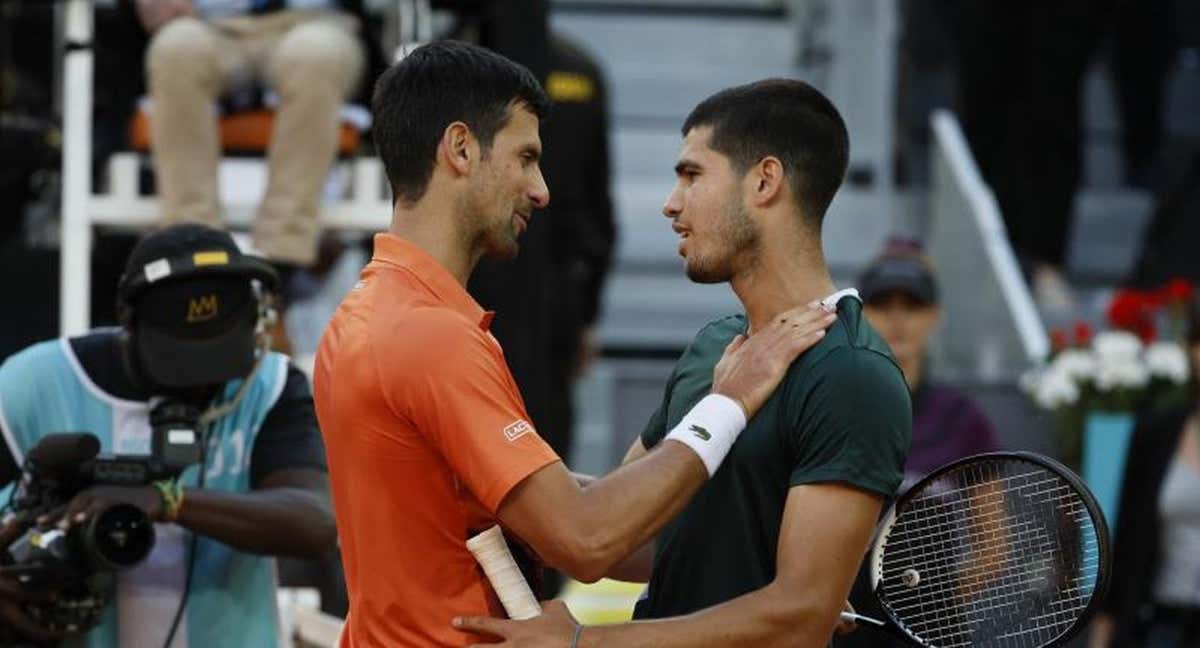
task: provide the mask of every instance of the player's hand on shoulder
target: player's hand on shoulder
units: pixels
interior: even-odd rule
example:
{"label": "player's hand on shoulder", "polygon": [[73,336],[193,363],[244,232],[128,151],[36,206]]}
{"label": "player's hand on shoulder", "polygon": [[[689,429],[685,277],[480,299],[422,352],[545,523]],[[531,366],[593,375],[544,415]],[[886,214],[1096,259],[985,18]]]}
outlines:
{"label": "player's hand on shoulder", "polygon": [[781,381],[791,363],[802,353],[819,342],[828,328],[836,319],[836,314],[825,310],[817,301],[782,313],[769,324],[749,337],[738,335],[731,341],[714,370],[713,393],[721,394],[739,402],[745,410],[747,419],[751,418],[766,401]]}
{"label": "player's hand on shoulder", "polygon": [[453,625],[456,629],[487,637],[495,637],[501,641],[481,644],[473,644],[467,648],[483,648],[487,646],[501,646],[509,648],[561,648],[570,644],[579,624],[562,601],[554,600],[543,603],[542,614],[534,618],[522,621],[505,620],[487,617],[467,617],[454,619]]}

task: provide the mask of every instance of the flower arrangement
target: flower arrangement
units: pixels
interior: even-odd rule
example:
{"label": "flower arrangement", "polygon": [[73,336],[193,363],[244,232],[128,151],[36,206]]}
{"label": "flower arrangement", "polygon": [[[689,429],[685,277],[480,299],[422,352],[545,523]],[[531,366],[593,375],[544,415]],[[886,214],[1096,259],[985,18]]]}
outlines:
{"label": "flower arrangement", "polygon": [[1174,280],[1155,291],[1121,290],[1114,296],[1107,313],[1112,329],[1094,334],[1087,322],[1076,322],[1072,331],[1056,330],[1051,333],[1052,352],[1046,363],[1022,377],[1022,387],[1040,407],[1055,412],[1059,418],[1060,452],[1066,462],[1077,465],[1080,454],[1080,438],[1085,416],[1090,412],[1131,413],[1150,400],[1184,397],[1189,376],[1188,356],[1182,343],[1186,316],[1186,306],[1195,289],[1187,280]]}
{"label": "flower arrangement", "polygon": [[1114,327],[1135,333],[1144,342],[1148,344],[1159,338],[1160,329],[1168,340],[1182,341],[1186,319],[1186,308],[1194,293],[1194,285],[1186,279],[1173,279],[1156,291],[1123,290],[1116,293],[1108,309],[1108,318]]}

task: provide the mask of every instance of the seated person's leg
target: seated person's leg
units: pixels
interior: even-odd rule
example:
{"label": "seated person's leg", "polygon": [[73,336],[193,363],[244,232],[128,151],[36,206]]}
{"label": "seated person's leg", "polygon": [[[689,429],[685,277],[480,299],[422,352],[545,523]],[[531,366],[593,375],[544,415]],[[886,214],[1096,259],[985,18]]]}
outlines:
{"label": "seated person's leg", "polygon": [[146,71],[152,104],[151,125],[151,142],[157,174],[157,184],[163,218],[167,222],[192,221],[219,224],[219,212],[216,180],[219,146],[214,105],[223,87],[227,69],[236,63],[235,48],[206,22],[192,17],[181,17],[170,21],[155,33],[146,54]]}
{"label": "seated person's leg", "polygon": [[270,145],[268,188],[255,222],[255,246],[273,261],[302,266],[310,265],[316,257],[320,195],[337,149],[338,111],[344,100],[358,85],[365,57],[355,31],[355,21],[343,15],[330,13],[328,19],[317,19],[300,24],[288,31],[271,54],[267,63],[268,81],[281,100]]}

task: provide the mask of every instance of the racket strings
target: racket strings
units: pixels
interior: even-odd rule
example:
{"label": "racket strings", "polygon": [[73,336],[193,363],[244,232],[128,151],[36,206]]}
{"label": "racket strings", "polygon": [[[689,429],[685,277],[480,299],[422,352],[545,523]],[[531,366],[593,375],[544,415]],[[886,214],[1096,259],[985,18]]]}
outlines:
{"label": "racket strings", "polygon": [[[1018,628],[1019,633],[1055,628],[1059,623],[1072,621],[1077,613],[1079,600],[1090,595],[1091,585],[1086,578],[1073,578],[1062,591],[1061,596],[1046,603],[1047,612],[1021,618],[1033,623],[1030,627]],[[1022,608],[1027,588],[1039,584],[1039,579],[1031,579],[1020,583],[1011,583],[998,587],[987,604],[980,600],[968,605],[960,611],[977,622],[1002,611],[1014,613]],[[956,629],[948,629],[941,633],[940,639],[945,640],[961,635],[975,634],[974,630],[963,624]],[[935,620],[942,621],[953,618],[954,610],[937,616]],[[910,601],[892,601],[893,606],[901,606]],[[1008,636],[1016,633],[1008,632],[997,636]],[[954,644],[938,642],[938,646]],[[912,628],[919,627],[922,623],[915,623]],[[945,608],[934,608],[945,613]],[[932,631],[926,628],[926,635]],[[1033,645],[1041,645],[1039,641]]]}
{"label": "racket strings", "polygon": [[[982,479],[977,482],[971,482],[966,485],[955,487],[934,488],[938,481],[922,490],[932,491],[928,494],[909,499],[910,506],[915,506],[927,502],[943,502],[949,496],[976,490],[983,481]],[[1027,480],[1037,477],[1043,477],[1040,483],[1051,483],[1056,484],[1063,483],[1061,479],[1056,476],[1041,470],[1037,470],[1009,476],[992,478],[987,480],[989,484],[997,486],[1005,486],[1009,483],[1020,480]],[[943,484],[943,480],[938,480]]]}
{"label": "racket strings", "polygon": [[[936,496],[930,495],[910,501],[911,510],[920,510],[922,520],[942,516],[961,515],[964,507],[979,509],[989,506],[997,513],[996,507],[1004,504],[1007,496],[1012,496],[1006,491],[993,491],[961,497],[954,497],[960,493],[981,489],[980,484],[970,488],[954,489]],[[1029,498],[1052,494],[1057,495],[1073,494],[1073,488],[1056,477],[1014,487],[1004,486]],[[917,526],[914,521],[906,531],[929,532],[934,531],[926,521]],[[903,534],[905,530],[893,529],[893,533]],[[1025,492],[1033,488],[1043,489]],[[1003,485],[997,481],[996,486]],[[1007,511],[999,511],[1006,515]]]}
{"label": "racket strings", "polygon": [[928,484],[921,493],[911,498],[886,537],[882,561],[881,598],[899,622],[926,644],[940,647],[981,646],[1014,648],[1042,646],[1068,630],[1091,601],[1100,564],[1100,547],[1091,515],[1069,483],[1051,471],[1020,460],[969,465]]}
{"label": "racket strings", "polygon": [[[896,542],[902,545],[901,551],[913,552],[922,549],[927,540],[937,538],[961,529],[962,523],[961,516],[954,510],[928,516],[929,529],[900,529],[889,536],[889,542]],[[1002,541],[1006,541],[1004,534],[1034,526],[1034,520],[1021,520],[1015,524],[1011,524],[1012,518],[1005,510],[994,510],[988,513],[979,514],[972,517],[973,533],[980,534],[988,533]],[[1091,519],[1085,508],[1077,508],[1072,511],[1062,508],[1063,513],[1073,515],[1076,522],[1083,522]],[[987,530],[979,530],[981,525],[990,525]]]}
{"label": "racket strings", "polygon": [[[990,531],[979,533],[990,535],[986,540],[976,539],[973,550],[984,554],[1005,550],[1012,542],[1011,536],[1023,533],[1035,533],[1040,530],[1032,522],[1027,520],[1013,525],[1004,526],[1002,516],[996,516],[991,520],[979,518],[973,524],[991,524],[996,526]],[[957,557],[962,551],[962,546],[956,546],[949,549],[942,547],[931,550],[925,548],[929,539],[936,537],[930,534],[924,534],[905,541],[905,544],[894,549],[893,559],[920,559],[930,562]],[[1027,538],[1024,547],[1034,552],[1056,549],[1057,545],[1046,536],[1040,547],[1030,547],[1032,541]],[[1062,564],[1074,564],[1073,558],[1077,555],[1069,546],[1055,552]],[[1091,521],[1085,509],[1063,519],[1082,524]],[[958,573],[963,574],[967,573],[972,569],[981,569],[991,566],[991,563],[980,563],[966,568],[958,568]],[[997,562],[1016,559],[1012,551],[1006,551],[1010,556]]]}
{"label": "racket strings", "polygon": [[[978,601],[966,608],[967,617],[979,617],[981,613],[988,613],[1003,607],[1012,606],[1018,602],[1014,597],[1023,588],[1037,583],[1038,579],[1036,575],[1023,581],[1013,580],[1022,576],[1019,571],[1009,577],[990,584],[993,592],[1000,604],[989,606],[979,605]],[[1002,563],[992,558],[993,565],[996,570],[1013,569],[1012,559]],[[973,525],[977,530],[977,535],[995,535],[994,529],[978,529],[984,525],[978,523]],[[1035,563],[1027,566],[1025,571],[1045,569],[1044,559],[1042,564]],[[969,590],[973,587],[978,587],[978,583],[973,583],[967,579],[963,586]],[[1018,526],[1014,526],[1014,535],[1019,536],[1022,529]],[[945,640],[953,641],[954,635],[950,634]],[[982,547],[982,553],[988,553],[988,547]],[[1035,548],[1045,548],[1045,542]],[[964,582],[964,577],[959,579]]]}
{"label": "racket strings", "polygon": [[[904,523],[895,525],[888,538],[889,545],[900,545],[893,548],[889,547],[892,557],[902,557],[918,554],[930,556],[929,541],[963,529],[962,503],[942,505],[941,510],[933,512],[928,508],[918,515],[914,513],[908,514]],[[1043,526],[1037,521],[1030,519],[1019,520],[1014,524],[1012,515],[999,505],[1004,503],[1000,493],[992,493],[984,497],[965,498],[965,504],[973,506],[982,499],[991,500],[986,504],[990,510],[986,513],[974,513],[970,520],[972,530],[976,537],[987,535],[994,543],[1009,543],[1008,534],[1032,528],[1039,529]],[[1081,523],[1091,521],[1086,509],[1072,500],[1067,502],[1069,508],[1060,506],[1060,512],[1073,516],[1074,521]],[[1052,492],[1061,496],[1073,493],[1069,486],[1064,486],[1028,494],[1032,497]],[[976,550],[987,550],[986,546]],[[957,546],[953,553],[957,555]]]}
{"label": "racket strings", "polygon": [[[1015,567],[1012,560],[999,562],[993,558],[993,567],[997,570],[1009,569],[1008,578],[991,578],[991,598],[999,602],[990,606],[982,605],[977,600],[964,611],[971,617],[979,617],[981,612],[994,614],[994,610],[1019,604],[1020,600],[1016,598],[1022,590],[1039,583],[1042,579],[1036,572],[1045,571],[1048,566],[1045,561],[1031,563],[1019,571],[1013,571]],[[1037,552],[1048,548],[1044,538],[1035,536],[1025,541],[1041,541],[1040,545],[1031,548]],[[1008,530],[1017,539],[1024,535],[1022,527],[1027,525],[1016,525]],[[995,536],[994,529],[978,529],[982,524],[974,524],[978,535]],[[966,583],[961,586],[969,591],[974,587],[979,587],[979,582],[972,583],[970,578],[959,578]],[[980,548],[979,552],[987,556],[988,548]],[[1036,573],[1029,576],[1031,570]],[[978,575],[973,576],[978,581]]]}
{"label": "racket strings", "polygon": [[[968,570],[956,571],[955,575],[959,577],[958,584],[969,589],[977,586],[990,585],[998,590],[1005,587],[1032,586],[1041,579],[1030,577],[1015,584],[1011,582],[1001,585],[996,585],[993,578],[988,577],[995,570],[985,570],[981,568],[975,567]],[[1016,569],[1023,568],[1027,570],[1034,569],[1041,571],[1051,568],[1048,560],[1042,560],[1031,564],[1020,564],[1014,559],[1006,559],[997,563],[996,567],[1003,569]],[[911,590],[906,586],[893,586],[891,590],[899,592],[896,596],[888,598],[890,602],[897,605],[914,600],[923,594],[916,594],[906,597],[906,592]],[[1098,559],[1089,558],[1078,562],[1079,566],[1085,569],[1098,566]],[[1035,550],[1044,552],[1053,548],[1048,544]],[[1072,580],[1086,583],[1087,577],[1081,576]],[[932,577],[945,576],[947,572],[939,573],[935,571]],[[1068,592],[1070,588],[1064,588],[1064,592]],[[1068,584],[1072,579],[1065,580]],[[921,577],[928,578],[928,574]]]}

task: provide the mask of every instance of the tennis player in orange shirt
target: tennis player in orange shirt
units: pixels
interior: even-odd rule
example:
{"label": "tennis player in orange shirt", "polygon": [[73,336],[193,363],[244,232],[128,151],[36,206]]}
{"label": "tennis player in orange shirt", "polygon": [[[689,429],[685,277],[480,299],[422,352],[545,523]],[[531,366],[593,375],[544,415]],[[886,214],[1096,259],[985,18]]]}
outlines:
{"label": "tennis player in orange shirt", "polygon": [[648,456],[595,481],[573,476],[533,429],[498,344],[488,331],[490,316],[465,292],[464,284],[481,257],[512,258],[532,213],[550,198],[540,170],[538,126],[549,102],[537,81],[525,68],[487,50],[463,43],[439,42],[419,48],[380,77],[373,99],[374,137],[396,199],[390,231],[376,236],[374,257],[341,305],[322,338],[313,379],[316,407],[327,450],[337,523],[350,600],[350,613],[341,646],[463,646],[480,639],[450,628],[453,617],[504,613],[464,542],[497,522],[532,548],[543,561],[582,581],[594,581],[654,536],[716,470],[748,420],[770,395],[795,357],[820,339],[835,317],[814,304],[785,313],[751,337],[735,337],[715,369],[712,390]]}

